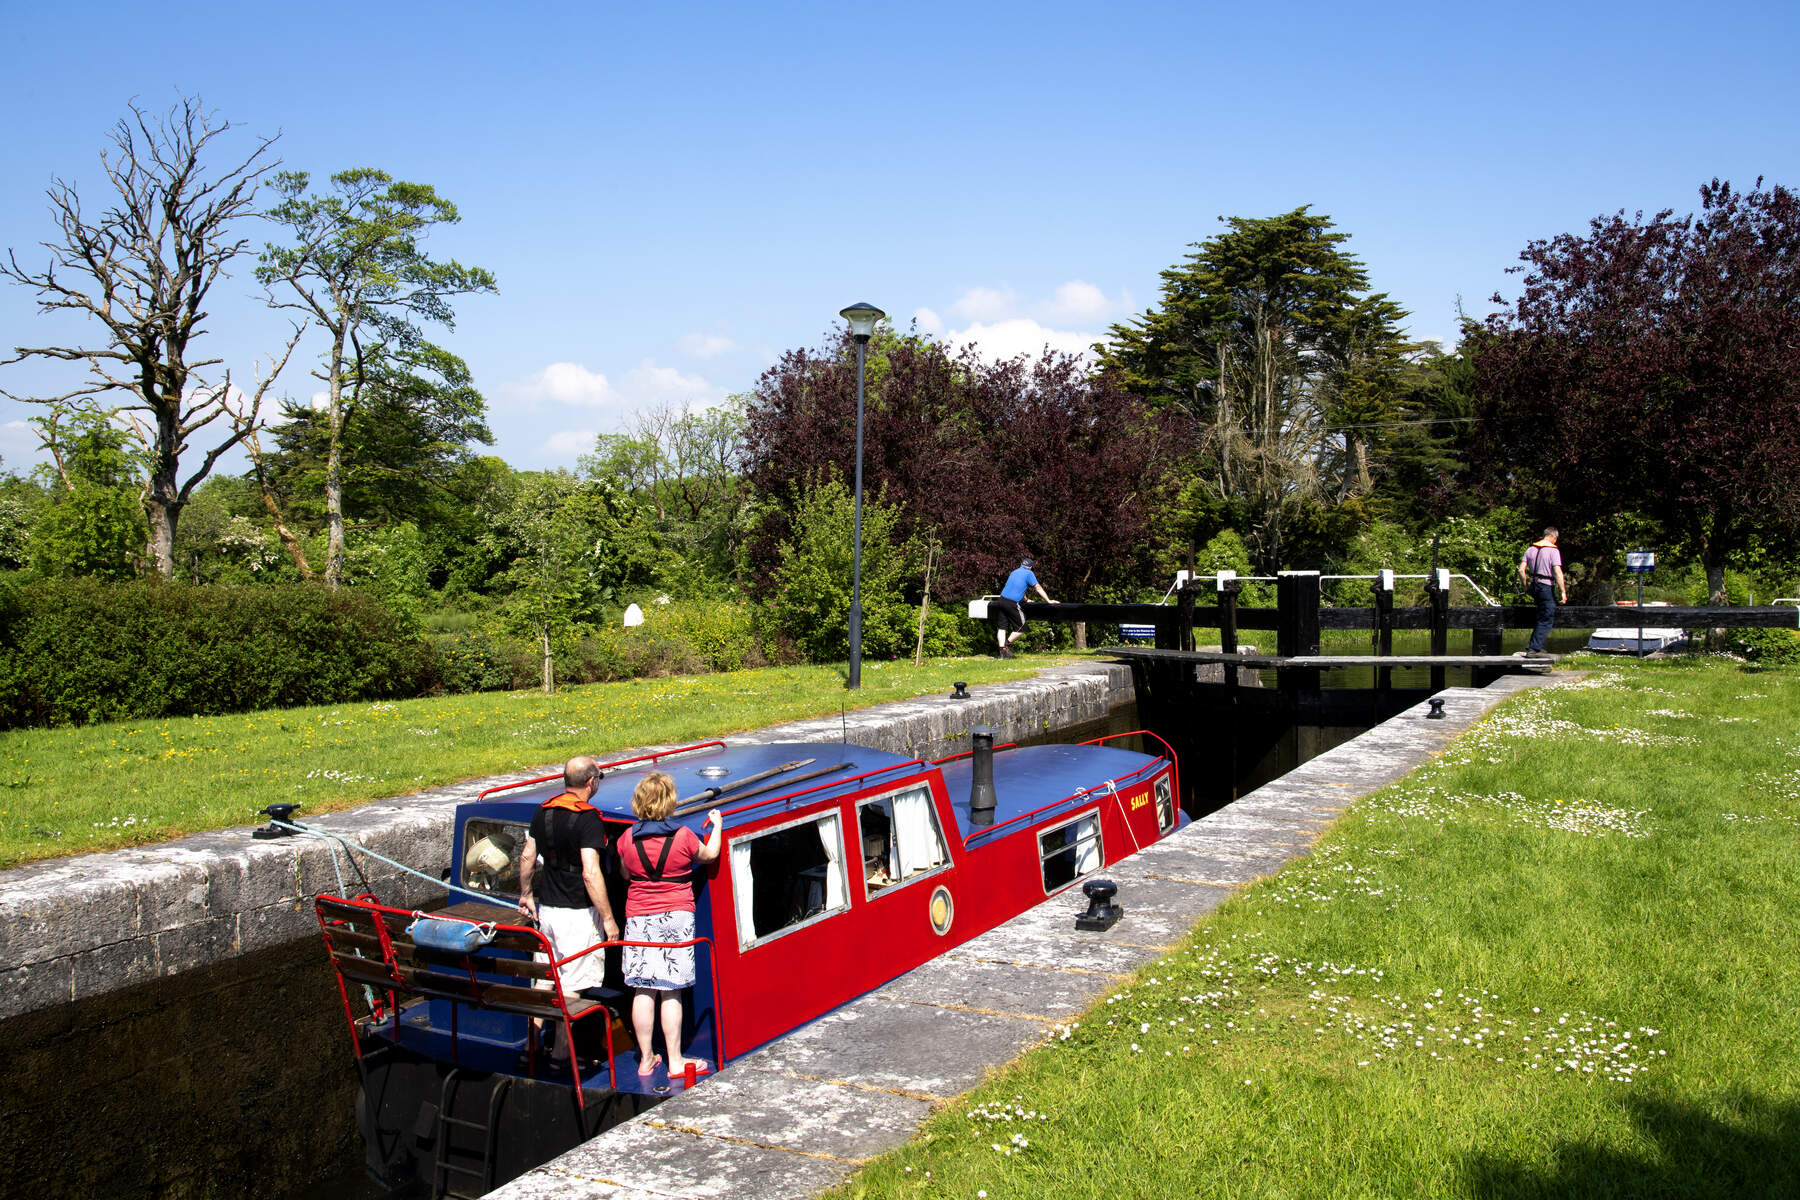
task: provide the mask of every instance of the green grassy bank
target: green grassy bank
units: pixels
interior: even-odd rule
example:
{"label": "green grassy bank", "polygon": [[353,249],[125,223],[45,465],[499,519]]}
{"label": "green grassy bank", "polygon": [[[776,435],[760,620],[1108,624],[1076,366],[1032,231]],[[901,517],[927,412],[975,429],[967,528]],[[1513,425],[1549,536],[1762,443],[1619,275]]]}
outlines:
{"label": "green grassy bank", "polygon": [[1800,675],[1699,660],[1666,664],[1599,664],[1586,682],[1526,693],[1497,711],[1431,766],[1355,805],[1305,860],[1237,896],[1199,925],[1190,940],[930,1123],[911,1145],[866,1167],[834,1196],[944,1196],[981,1200],[1109,1197],[1766,1197],[1800,1195],[1800,920]]}
{"label": "green grassy bank", "polygon": [[949,690],[956,679],[978,684],[1020,678],[1066,657],[1006,661],[975,658],[932,660],[917,668],[909,662],[865,662],[860,693],[845,691],[843,669],[829,666],[778,668],[577,686],[548,697],[539,691],[488,693],[66,728],[10,731],[0,734],[0,868],[45,858],[165,840],[184,833],[254,823],[256,810],[272,802],[300,801],[303,817],[465,779],[538,767],[581,753],[601,755],[625,747],[698,741],[765,726]]}

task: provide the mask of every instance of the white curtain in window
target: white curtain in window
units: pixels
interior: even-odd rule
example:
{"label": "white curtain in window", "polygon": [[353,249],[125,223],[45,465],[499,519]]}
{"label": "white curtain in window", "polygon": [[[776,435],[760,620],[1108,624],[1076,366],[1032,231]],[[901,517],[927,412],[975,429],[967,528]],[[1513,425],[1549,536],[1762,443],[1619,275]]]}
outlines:
{"label": "white curtain in window", "polygon": [[929,790],[919,789],[893,797],[899,869],[895,877],[904,878],[940,865],[944,862],[944,850],[932,815]]}
{"label": "white curtain in window", "polygon": [[827,861],[825,905],[826,911],[834,911],[846,906],[846,885],[842,861],[842,852],[838,818],[834,815],[818,822],[819,835]]}
{"label": "white curtain in window", "polygon": [[756,939],[754,920],[754,879],[751,864],[751,840],[734,841],[730,847],[730,858],[733,888],[740,948],[747,946]]}
{"label": "white curtain in window", "polygon": [[1077,875],[1084,875],[1098,869],[1101,865],[1101,848],[1097,813],[1083,818],[1072,827],[1077,841]]}

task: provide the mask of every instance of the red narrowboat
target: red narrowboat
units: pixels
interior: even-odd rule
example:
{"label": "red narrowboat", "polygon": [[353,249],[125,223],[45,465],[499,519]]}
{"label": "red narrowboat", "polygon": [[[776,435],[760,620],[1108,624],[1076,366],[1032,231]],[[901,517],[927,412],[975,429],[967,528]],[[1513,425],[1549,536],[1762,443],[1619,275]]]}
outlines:
{"label": "red narrowboat", "polygon": [[[717,807],[724,815],[722,854],[694,880],[696,983],[685,998],[682,1054],[715,1069],[1070,888],[1183,825],[1174,758],[1105,745],[1128,734],[1081,744],[994,748],[986,729],[976,729],[973,750],[931,763],[848,743],[727,745],[716,741],[603,765],[593,803],[609,827],[609,845],[633,824],[631,793],[647,771],[668,772],[681,799],[674,819],[705,838],[704,813]],[[487,791],[455,816],[450,907],[429,914],[383,905],[375,896],[320,896],[316,905],[352,1031],[361,1078],[357,1112],[372,1172],[385,1184],[439,1195],[480,1194],[705,1077],[639,1073],[617,941],[591,951],[606,956],[605,986],[567,991],[548,945],[518,914],[519,856],[535,807],[562,789],[554,776]],[[549,1059],[534,1028],[561,1029],[566,1059]],[[625,880],[613,861],[607,871],[615,914],[624,912]]]}

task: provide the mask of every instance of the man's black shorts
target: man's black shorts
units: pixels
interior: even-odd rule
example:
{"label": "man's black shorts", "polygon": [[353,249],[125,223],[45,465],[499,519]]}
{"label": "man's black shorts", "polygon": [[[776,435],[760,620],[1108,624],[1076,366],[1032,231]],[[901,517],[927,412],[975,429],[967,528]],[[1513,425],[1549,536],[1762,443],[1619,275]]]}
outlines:
{"label": "man's black shorts", "polygon": [[1027,624],[1022,609],[1018,603],[1009,599],[999,598],[990,601],[988,607],[989,617],[1000,631],[1022,631]]}

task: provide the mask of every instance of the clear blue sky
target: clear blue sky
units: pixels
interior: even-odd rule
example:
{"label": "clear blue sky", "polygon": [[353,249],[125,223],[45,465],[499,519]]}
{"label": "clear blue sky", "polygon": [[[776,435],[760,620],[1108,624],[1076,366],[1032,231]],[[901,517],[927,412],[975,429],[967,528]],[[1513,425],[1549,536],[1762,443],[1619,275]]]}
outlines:
{"label": "clear blue sky", "polygon": [[[1800,9],[1791,3],[1422,5],[1311,4],[551,4],[47,4],[0,0],[12,52],[0,84],[0,242],[38,266],[51,229],[42,191],[55,174],[100,200],[99,147],[131,98],[156,109],[185,90],[252,134],[275,134],[284,165],[316,174],[365,165],[437,186],[464,215],[428,248],[496,272],[500,294],[462,301],[457,329],[441,339],[469,361],[489,401],[497,453],[519,466],[571,465],[594,431],[618,430],[634,411],[665,400],[707,402],[748,388],[782,349],[818,343],[841,306],[868,299],[899,319],[1008,353],[1045,343],[1078,347],[1157,299],[1158,274],[1231,215],[1266,216],[1307,203],[1336,220],[1379,288],[1407,308],[1414,337],[1451,336],[1458,297],[1480,314],[1524,244],[1617,210],[1691,209],[1707,178],[1800,184]],[[276,342],[280,323],[260,305],[248,264],[212,294],[212,347],[243,379]],[[57,340],[23,288],[0,288],[0,346]],[[34,458],[24,406],[0,405],[0,457],[15,470]],[[5,367],[0,386],[30,395],[66,390],[66,368]],[[282,390],[299,397],[317,390],[297,360]]]}

